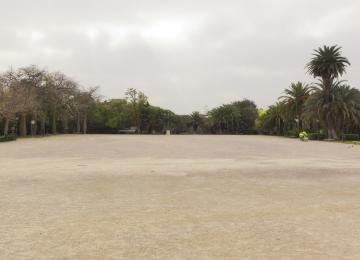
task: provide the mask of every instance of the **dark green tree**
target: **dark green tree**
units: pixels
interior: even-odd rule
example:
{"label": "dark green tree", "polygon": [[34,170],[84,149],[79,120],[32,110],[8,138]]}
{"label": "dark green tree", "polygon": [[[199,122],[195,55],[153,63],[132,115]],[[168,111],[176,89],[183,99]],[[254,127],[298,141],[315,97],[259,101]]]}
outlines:
{"label": "dark green tree", "polygon": [[334,114],[332,114],[331,110],[330,105],[334,96],[333,89],[333,85],[336,80],[346,72],[346,68],[350,63],[347,58],[342,56],[341,50],[342,48],[336,45],[329,47],[330,46],[325,46],[314,51],[313,56],[311,60],[307,65],[308,72],[313,76],[321,78],[322,86],[321,91],[323,91],[322,98],[323,96],[323,105],[321,117],[327,131],[328,138],[337,140],[338,136],[335,129],[335,123],[336,119]]}

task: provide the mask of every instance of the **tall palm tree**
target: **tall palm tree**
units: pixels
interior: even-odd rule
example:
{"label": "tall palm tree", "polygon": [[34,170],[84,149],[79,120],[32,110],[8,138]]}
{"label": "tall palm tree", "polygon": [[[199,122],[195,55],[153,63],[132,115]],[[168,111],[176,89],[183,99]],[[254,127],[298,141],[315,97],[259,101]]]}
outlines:
{"label": "tall palm tree", "polygon": [[308,73],[315,77],[320,77],[322,82],[323,99],[324,105],[322,118],[324,121],[327,131],[328,138],[337,138],[337,134],[335,130],[335,119],[331,113],[326,107],[329,107],[333,97],[332,88],[334,81],[344,74],[346,72],[346,68],[350,63],[347,58],[342,56],[341,50],[342,48],[336,45],[330,47],[325,45],[323,48],[319,48],[315,51],[311,60],[307,65]]}
{"label": "tall palm tree", "polygon": [[311,91],[310,87],[308,85],[301,82],[296,82],[298,83],[292,83],[289,88],[285,89],[284,92],[285,95],[280,97],[279,99],[286,103],[289,107],[291,111],[295,116],[295,121],[296,119],[298,130],[302,127],[301,121],[301,117],[303,112],[303,107],[305,102],[310,95]]}

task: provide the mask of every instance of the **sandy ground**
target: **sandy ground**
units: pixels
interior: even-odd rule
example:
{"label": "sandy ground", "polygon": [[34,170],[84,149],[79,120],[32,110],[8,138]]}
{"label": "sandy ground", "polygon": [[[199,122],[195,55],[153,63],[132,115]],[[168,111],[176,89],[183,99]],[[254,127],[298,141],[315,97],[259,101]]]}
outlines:
{"label": "sandy ground", "polygon": [[291,139],[255,136],[111,136],[90,135],[86,136],[62,136],[34,139],[26,139],[0,144],[0,259],[344,259],[360,259],[360,146],[321,142],[302,142]]}

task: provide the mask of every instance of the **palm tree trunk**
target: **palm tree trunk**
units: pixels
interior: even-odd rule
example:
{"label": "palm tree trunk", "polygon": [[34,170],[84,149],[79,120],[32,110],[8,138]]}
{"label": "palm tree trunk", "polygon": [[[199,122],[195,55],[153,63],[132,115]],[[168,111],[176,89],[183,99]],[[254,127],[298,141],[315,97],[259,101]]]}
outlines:
{"label": "palm tree trunk", "polygon": [[297,124],[297,128],[299,131],[300,127],[300,117],[298,111],[298,102],[296,101],[295,100],[296,104],[296,112],[297,122],[296,120]]}
{"label": "palm tree trunk", "polygon": [[25,136],[27,135],[26,117],[26,113],[22,113],[20,116],[20,127],[19,125],[20,131],[20,136],[24,137]]}
{"label": "palm tree trunk", "polygon": [[332,118],[329,117],[331,116],[328,116],[327,121],[327,130],[328,138],[331,139],[338,139],[338,138],[334,125]]}
{"label": "palm tree trunk", "polygon": [[[326,122],[327,134],[329,139],[337,139],[337,136],[334,125],[334,121],[331,115],[330,111],[325,111],[326,117]],[[333,83],[331,78],[329,78],[323,77],[324,90],[325,98],[325,103],[328,105],[330,105],[331,99],[331,87]]]}
{"label": "palm tree trunk", "polygon": [[6,117],[5,116],[4,123],[4,135],[8,135],[9,127],[9,119]]}

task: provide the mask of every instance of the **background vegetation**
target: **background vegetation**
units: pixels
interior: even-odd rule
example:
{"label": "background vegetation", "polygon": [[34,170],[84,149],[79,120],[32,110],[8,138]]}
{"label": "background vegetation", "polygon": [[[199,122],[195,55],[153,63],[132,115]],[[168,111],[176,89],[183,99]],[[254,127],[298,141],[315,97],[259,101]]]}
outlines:
{"label": "background vegetation", "polygon": [[117,133],[121,130],[129,129],[144,134],[162,134],[168,129],[177,134],[265,134],[274,135],[297,136],[299,132],[305,130],[309,132],[310,139],[319,140],[327,138],[334,139],[355,140],[359,139],[360,111],[360,91],[347,85],[340,77],[344,75],[350,63],[346,58],[341,55],[341,48],[337,46],[325,46],[316,50],[310,61],[306,66],[308,73],[317,79],[317,83],[308,84],[300,82],[292,83],[284,91],[275,104],[270,106],[267,110],[259,109],[253,101],[245,99],[220,106],[212,109],[205,114],[201,114],[196,111],[188,115],[178,115],[169,110],[152,105],[145,94],[135,89],[128,89],[123,98],[106,100],[102,100],[97,94],[97,88],[85,88],[75,81],[60,72],[51,72],[32,66],[6,71],[0,75],[0,126],[4,135],[15,134],[22,136],[64,133]]}
{"label": "background vegetation", "polygon": [[350,87],[344,80],[339,79],[346,73],[346,67],[350,65],[349,60],[341,55],[341,47],[335,46],[330,47],[325,46],[314,51],[312,58],[306,67],[310,75],[312,75],[318,81],[310,85],[299,82],[291,84],[284,92],[277,103],[269,107],[267,111],[261,114],[257,122],[258,128],[262,133],[271,134],[295,136],[301,131],[305,130],[312,133],[311,139],[323,139],[327,138],[332,139],[357,139],[359,133],[360,117],[360,90]]}

